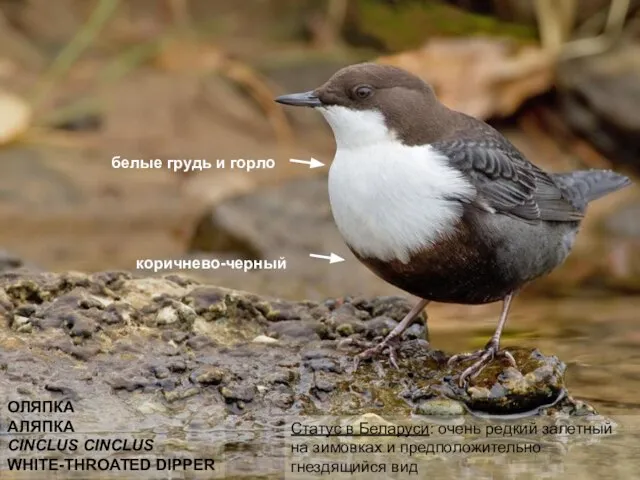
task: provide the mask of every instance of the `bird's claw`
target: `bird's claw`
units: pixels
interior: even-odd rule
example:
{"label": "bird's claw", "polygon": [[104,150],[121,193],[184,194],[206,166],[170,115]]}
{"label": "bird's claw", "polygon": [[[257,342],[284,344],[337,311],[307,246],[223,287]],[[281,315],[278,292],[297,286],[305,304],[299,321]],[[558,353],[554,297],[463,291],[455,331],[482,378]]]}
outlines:
{"label": "bird's claw", "polygon": [[483,369],[494,359],[501,357],[506,359],[512,367],[517,368],[515,360],[511,353],[505,350],[500,350],[498,342],[489,342],[484,349],[471,353],[458,354],[451,357],[448,362],[448,366],[450,367],[459,362],[477,359],[477,361],[463,371],[460,375],[458,382],[459,386],[463,387],[467,379],[473,379],[478,376]]}
{"label": "bird's claw", "polygon": [[386,350],[389,358],[389,362],[395,369],[399,369],[397,361],[397,341],[398,337],[391,338],[386,338],[376,345],[363,351],[354,357],[354,368],[356,371],[361,361],[373,358],[381,354]]}

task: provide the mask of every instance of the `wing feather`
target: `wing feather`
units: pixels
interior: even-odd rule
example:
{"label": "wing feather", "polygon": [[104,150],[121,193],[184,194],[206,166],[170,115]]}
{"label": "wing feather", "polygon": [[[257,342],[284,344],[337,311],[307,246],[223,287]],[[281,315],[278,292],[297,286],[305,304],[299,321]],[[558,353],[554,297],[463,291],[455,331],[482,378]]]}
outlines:
{"label": "wing feather", "polygon": [[487,138],[446,140],[434,142],[432,147],[449,157],[454,167],[465,173],[478,192],[475,203],[482,208],[488,207],[496,212],[505,214],[531,222],[542,220],[551,221],[572,221],[579,220],[584,216],[584,212],[570,201],[550,176],[527,160],[504,138],[498,135],[486,135]]}

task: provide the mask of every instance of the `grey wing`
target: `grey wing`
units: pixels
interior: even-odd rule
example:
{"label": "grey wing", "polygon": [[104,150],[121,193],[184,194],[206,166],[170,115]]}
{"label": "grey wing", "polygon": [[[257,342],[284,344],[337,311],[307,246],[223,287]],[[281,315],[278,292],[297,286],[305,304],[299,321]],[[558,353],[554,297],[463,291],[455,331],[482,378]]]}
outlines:
{"label": "grey wing", "polygon": [[491,136],[487,139],[473,140],[458,140],[440,141],[433,143],[432,147],[448,156],[455,167],[464,172],[476,188],[478,196],[473,202],[483,209],[512,216],[530,222],[541,220],[552,221],[574,221],[582,219],[585,213],[567,198],[549,175],[528,161],[512,146],[506,140]]}

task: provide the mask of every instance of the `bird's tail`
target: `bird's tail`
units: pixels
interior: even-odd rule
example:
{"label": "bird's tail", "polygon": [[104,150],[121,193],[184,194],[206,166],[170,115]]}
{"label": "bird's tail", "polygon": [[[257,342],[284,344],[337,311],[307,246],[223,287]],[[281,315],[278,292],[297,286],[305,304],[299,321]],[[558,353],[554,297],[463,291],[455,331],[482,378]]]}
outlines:
{"label": "bird's tail", "polygon": [[600,170],[592,169],[558,174],[553,175],[555,181],[560,185],[577,197],[588,203],[631,184],[631,180],[625,176],[609,170]]}

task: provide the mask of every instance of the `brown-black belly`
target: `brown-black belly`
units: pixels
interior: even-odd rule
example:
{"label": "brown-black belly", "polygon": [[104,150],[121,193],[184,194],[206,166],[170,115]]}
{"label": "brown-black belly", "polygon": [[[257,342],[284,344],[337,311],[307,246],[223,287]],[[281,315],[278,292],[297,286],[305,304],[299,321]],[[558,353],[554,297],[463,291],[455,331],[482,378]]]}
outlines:
{"label": "brown-black belly", "polygon": [[465,217],[457,226],[456,230],[436,243],[415,253],[406,264],[398,260],[384,261],[375,258],[363,256],[351,248],[356,257],[382,279],[407,292],[422,298],[438,302],[469,304],[483,304],[500,300],[523,285],[527,279],[510,269],[504,267],[504,262],[500,261],[497,256],[502,249],[499,243],[505,241],[499,236],[479,236],[472,220]]}

